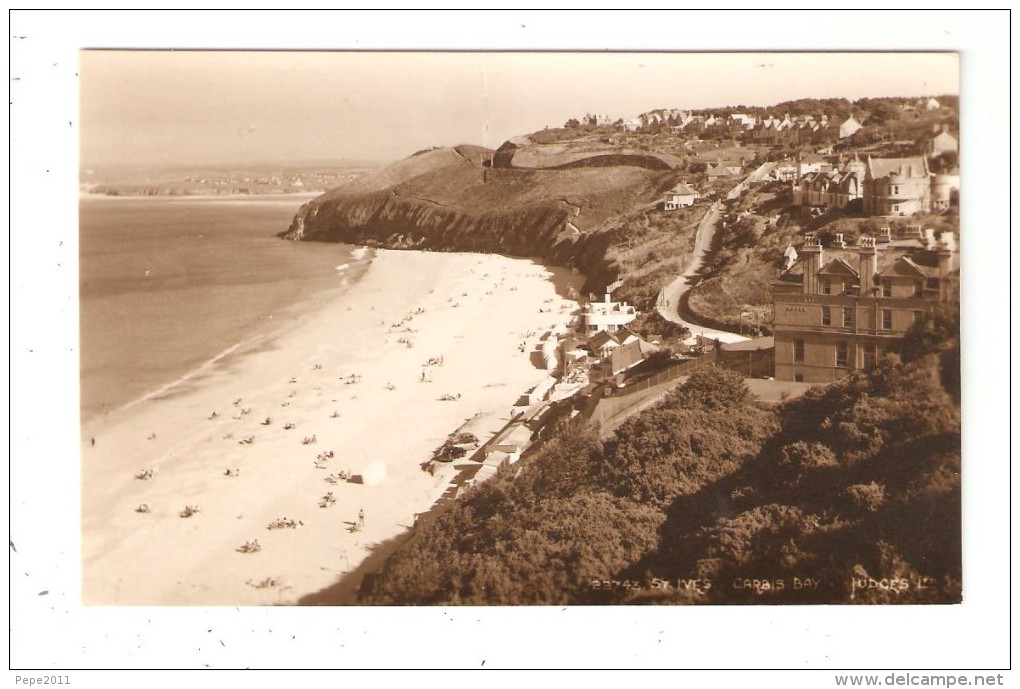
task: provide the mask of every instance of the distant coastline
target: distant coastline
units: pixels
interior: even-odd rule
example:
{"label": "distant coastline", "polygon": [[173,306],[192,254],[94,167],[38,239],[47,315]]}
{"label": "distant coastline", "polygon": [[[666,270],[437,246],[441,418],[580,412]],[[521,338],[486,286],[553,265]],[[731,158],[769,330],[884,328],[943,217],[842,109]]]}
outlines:
{"label": "distant coastline", "polygon": [[376,168],[370,165],[311,165],[307,166],[261,166],[249,167],[219,166],[184,168],[145,167],[134,169],[82,169],[78,187],[81,194],[109,197],[156,197],[237,196],[242,197],[285,196],[297,194],[319,194],[352,183]]}
{"label": "distant coastline", "polygon": [[79,194],[79,200],[163,200],[172,201],[176,200],[193,201],[269,201],[273,200],[290,201],[303,198],[308,199],[315,198],[323,194],[327,190],[284,191],[276,192],[244,193],[175,192],[153,193],[109,193],[81,190]]}

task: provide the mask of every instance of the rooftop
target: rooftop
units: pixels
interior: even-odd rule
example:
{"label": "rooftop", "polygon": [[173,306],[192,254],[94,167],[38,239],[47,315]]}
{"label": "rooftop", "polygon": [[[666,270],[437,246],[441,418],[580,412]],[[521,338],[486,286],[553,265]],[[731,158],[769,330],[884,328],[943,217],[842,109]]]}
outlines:
{"label": "rooftop", "polygon": [[681,182],[668,192],[666,193],[687,196],[697,196],[699,192],[697,192],[684,182]]}
{"label": "rooftop", "polygon": [[767,336],[738,342],[728,343],[721,345],[721,349],[725,351],[756,351],[774,348],[774,336]]}
{"label": "rooftop", "polygon": [[912,178],[927,178],[929,174],[926,158],[920,157],[896,158],[868,158],[868,165],[872,178],[877,179],[893,175],[901,175]]}
{"label": "rooftop", "polygon": [[[938,277],[938,253],[936,249],[929,249],[922,240],[900,240],[877,247],[877,274],[884,276],[911,276]],[[860,258],[858,252],[861,247],[849,246],[847,248],[827,247],[823,249],[821,274],[851,274],[856,277]],[[800,259],[790,269],[781,274],[779,280],[783,282],[802,282],[804,261]],[[953,251],[951,261],[951,271],[959,270],[959,254]]]}

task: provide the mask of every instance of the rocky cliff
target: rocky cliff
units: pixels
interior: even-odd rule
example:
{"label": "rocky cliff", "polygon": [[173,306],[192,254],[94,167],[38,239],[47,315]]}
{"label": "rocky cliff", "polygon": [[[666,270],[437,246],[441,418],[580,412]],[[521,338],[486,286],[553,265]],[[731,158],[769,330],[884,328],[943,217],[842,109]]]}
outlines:
{"label": "rocky cliff", "polygon": [[607,220],[631,209],[636,200],[654,196],[662,183],[654,171],[633,167],[612,172],[608,168],[553,171],[491,169],[484,165],[487,155],[466,154],[461,147],[423,152],[382,171],[377,179],[366,178],[318,197],[302,207],[283,236],[292,240],[333,241],[403,249],[490,252],[534,258],[548,264],[575,268],[587,276],[586,291],[597,292],[618,278],[618,266],[605,255],[614,242],[615,232],[605,228]]}
{"label": "rocky cliff", "polygon": [[536,258],[545,263],[576,268],[588,277],[587,290],[594,291],[616,279],[616,269],[604,257],[610,242],[610,233],[603,232],[576,234],[566,226],[572,211],[563,204],[548,203],[477,213],[420,199],[404,198],[391,191],[351,196],[315,199],[301,208],[284,237],[295,240],[330,241],[403,249],[482,252]]}

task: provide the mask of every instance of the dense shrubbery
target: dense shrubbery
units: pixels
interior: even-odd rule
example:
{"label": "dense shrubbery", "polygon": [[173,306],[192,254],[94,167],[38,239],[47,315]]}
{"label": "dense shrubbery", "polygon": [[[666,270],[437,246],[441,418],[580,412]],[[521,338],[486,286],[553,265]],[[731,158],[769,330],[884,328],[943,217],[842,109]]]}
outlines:
{"label": "dense shrubbery", "polygon": [[616,573],[655,547],[662,513],[654,508],[616,497],[596,487],[593,470],[603,450],[594,430],[577,426],[551,442],[524,466],[524,471],[515,481],[505,474],[482,484],[418,534],[393,557],[366,597],[370,603],[559,604],[584,601],[590,590],[589,582]]}
{"label": "dense shrubbery", "polygon": [[681,603],[954,602],[960,598],[960,412],[945,352],[959,352],[953,314],[943,314],[930,323],[918,323],[898,354],[889,355],[873,372],[859,372],[775,409],[756,404],[737,374],[715,368],[698,371],[657,406],[625,422],[608,442],[602,444],[595,429],[572,424],[523,461],[516,479],[509,471],[479,486],[418,532],[392,558],[362,597],[369,603],[563,604],[568,603]]}

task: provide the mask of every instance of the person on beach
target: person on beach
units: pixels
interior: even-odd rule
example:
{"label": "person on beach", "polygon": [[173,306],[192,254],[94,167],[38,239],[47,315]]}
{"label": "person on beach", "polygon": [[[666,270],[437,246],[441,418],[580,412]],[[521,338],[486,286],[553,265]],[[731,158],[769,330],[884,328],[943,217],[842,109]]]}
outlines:
{"label": "person on beach", "polygon": [[359,508],[358,521],[359,528],[363,528],[365,519],[364,516],[364,510]]}

